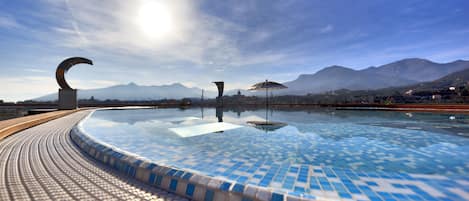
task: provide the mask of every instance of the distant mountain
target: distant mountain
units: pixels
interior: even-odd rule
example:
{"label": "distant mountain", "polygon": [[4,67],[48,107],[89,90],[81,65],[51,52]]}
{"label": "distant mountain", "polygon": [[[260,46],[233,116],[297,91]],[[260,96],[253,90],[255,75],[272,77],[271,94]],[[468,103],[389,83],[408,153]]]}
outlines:
{"label": "distant mountain", "polygon": [[323,69],[314,74],[301,75],[294,81],[283,83],[289,88],[281,92],[283,94],[298,95],[302,95],[310,93],[318,93],[340,89],[358,90],[363,89],[375,89],[395,86],[410,85],[417,82],[401,78],[393,78],[390,76],[382,75],[378,75],[374,73],[363,72],[340,66],[332,66]]}
{"label": "distant mountain", "polygon": [[469,68],[469,61],[458,60],[453,62],[440,64],[428,60],[416,58],[410,58],[377,67],[371,67],[364,70],[362,72],[374,73],[385,76],[416,81],[421,82],[428,81],[432,81],[436,79],[440,78],[454,72]]}
{"label": "distant mountain", "polygon": [[[450,74],[454,76],[445,78],[450,79],[457,78],[452,73],[464,70],[469,68],[469,61],[459,60],[453,62],[440,64],[428,60],[415,58],[411,58],[376,67],[371,67],[361,70],[356,70],[341,66],[333,66],[327,67],[313,74],[302,74],[295,80],[283,83],[288,87],[287,89],[275,91],[273,95],[298,95],[315,94],[342,89],[355,90],[374,90],[378,89],[408,86],[418,86],[414,84],[436,80]],[[80,90],[78,92],[79,99],[89,99],[92,95],[95,99],[104,100],[108,99],[131,100],[155,100],[162,99],[199,98],[201,95],[201,88],[190,88],[178,83],[169,85],[153,86],[143,86],[132,83],[125,85],[118,85],[110,87],[98,89]],[[241,89],[241,94],[251,96],[265,96],[265,92],[254,92]],[[35,99],[41,101],[49,101],[57,99],[57,94],[52,94]],[[205,97],[212,98],[216,96],[216,91],[205,91]],[[225,95],[234,95],[239,90],[225,90]]]}
{"label": "distant mountain", "polygon": [[[78,99],[88,99],[93,96],[95,99],[102,100],[110,99],[127,100],[149,100],[170,99],[193,98],[200,98],[201,94],[201,89],[196,87],[190,88],[178,83],[173,84],[169,85],[153,86],[144,86],[138,85],[134,83],[130,83],[126,85],[118,85],[105,88],[93,89],[78,90]],[[34,100],[41,101],[48,101],[57,100],[58,96],[56,92],[36,99]],[[206,97],[216,97],[215,92],[208,91],[204,92]]]}
{"label": "distant mountain", "polygon": [[377,67],[370,67],[363,70],[354,70],[350,68],[339,66],[335,66],[327,67],[314,74],[305,74],[301,75],[296,79],[292,81],[283,83],[289,88],[278,93],[285,95],[304,95],[310,93],[312,94],[341,89],[356,90],[371,90],[383,88],[405,86],[425,81],[429,81],[437,79],[454,72],[469,68],[469,61],[458,60],[450,63],[440,64],[426,60],[413,58],[414,59],[406,59]]}
{"label": "distant mountain", "polygon": [[434,91],[447,90],[451,87],[455,87],[466,86],[469,82],[469,69],[463,69],[465,70],[454,72],[441,78],[437,79],[433,81],[425,82],[420,83],[406,86],[396,87],[392,87],[367,91],[361,90],[349,91],[351,90],[339,90],[335,91],[335,94],[340,95],[346,94],[354,96],[370,95],[379,96],[388,96],[393,95],[397,92],[403,94],[410,90],[414,92],[429,91]]}
{"label": "distant mountain", "polygon": [[463,69],[465,70],[455,72],[441,78],[433,81],[420,83],[418,84],[405,87],[404,86],[402,91],[408,90],[421,91],[440,90],[444,89],[448,89],[449,87],[453,87],[466,86],[469,82],[469,69]]}

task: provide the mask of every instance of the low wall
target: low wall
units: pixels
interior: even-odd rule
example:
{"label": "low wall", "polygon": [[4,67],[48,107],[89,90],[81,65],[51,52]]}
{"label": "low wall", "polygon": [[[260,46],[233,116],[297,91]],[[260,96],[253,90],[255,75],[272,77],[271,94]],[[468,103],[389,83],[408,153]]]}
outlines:
{"label": "low wall", "polygon": [[85,152],[92,157],[116,170],[136,179],[146,183],[190,199],[204,201],[265,201],[272,200],[276,201],[291,200],[314,200],[313,196],[302,198],[282,193],[273,192],[269,189],[247,184],[240,184],[235,182],[207,176],[192,172],[181,170],[176,168],[159,165],[137,155],[123,151],[117,148],[98,141],[85,133],[82,128],[82,121],[71,130],[71,139]]}

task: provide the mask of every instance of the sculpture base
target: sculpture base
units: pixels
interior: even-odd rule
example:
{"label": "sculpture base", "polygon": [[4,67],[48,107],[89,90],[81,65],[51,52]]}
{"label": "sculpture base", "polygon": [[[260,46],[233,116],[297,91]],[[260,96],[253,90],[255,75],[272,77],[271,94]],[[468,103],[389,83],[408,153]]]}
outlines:
{"label": "sculpture base", "polygon": [[59,94],[58,109],[61,110],[68,110],[75,109],[78,107],[77,96],[77,91],[76,89],[68,90],[59,89]]}

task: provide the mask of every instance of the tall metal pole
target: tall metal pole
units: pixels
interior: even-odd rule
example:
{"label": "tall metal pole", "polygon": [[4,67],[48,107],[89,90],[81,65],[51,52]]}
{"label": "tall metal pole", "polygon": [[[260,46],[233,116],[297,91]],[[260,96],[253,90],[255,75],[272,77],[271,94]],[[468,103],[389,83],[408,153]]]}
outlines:
{"label": "tall metal pole", "polygon": [[266,111],[266,125],[268,122],[268,91],[267,84],[268,80],[266,79],[264,88],[265,87],[266,89],[266,109],[265,107]]}
{"label": "tall metal pole", "polygon": [[202,89],[201,100],[203,103],[204,99],[204,89]]}

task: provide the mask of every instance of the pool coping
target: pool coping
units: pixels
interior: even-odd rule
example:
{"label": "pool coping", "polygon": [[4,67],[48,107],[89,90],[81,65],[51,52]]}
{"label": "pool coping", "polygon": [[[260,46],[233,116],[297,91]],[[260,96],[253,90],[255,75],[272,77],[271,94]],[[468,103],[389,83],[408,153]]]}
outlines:
{"label": "pool coping", "polygon": [[96,139],[87,134],[83,127],[83,123],[97,110],[108,110],[105,108],[94,110],[73,127],[70,132],[70,136],[73,142],[83,151],[95,159],[126,175],[150,185],[155,186],[184,197],[195,200],[199,200],[210,201],[214,200],[251,201],[266,201],[273,200],[277,201],[290,200],[317,200],[318,198],[311,195],[297,196],[250,184],[241,184],[231,180],[211,177],[192,171],[183,170],[178,168],[156,163],[136,154],[125,151]]}

